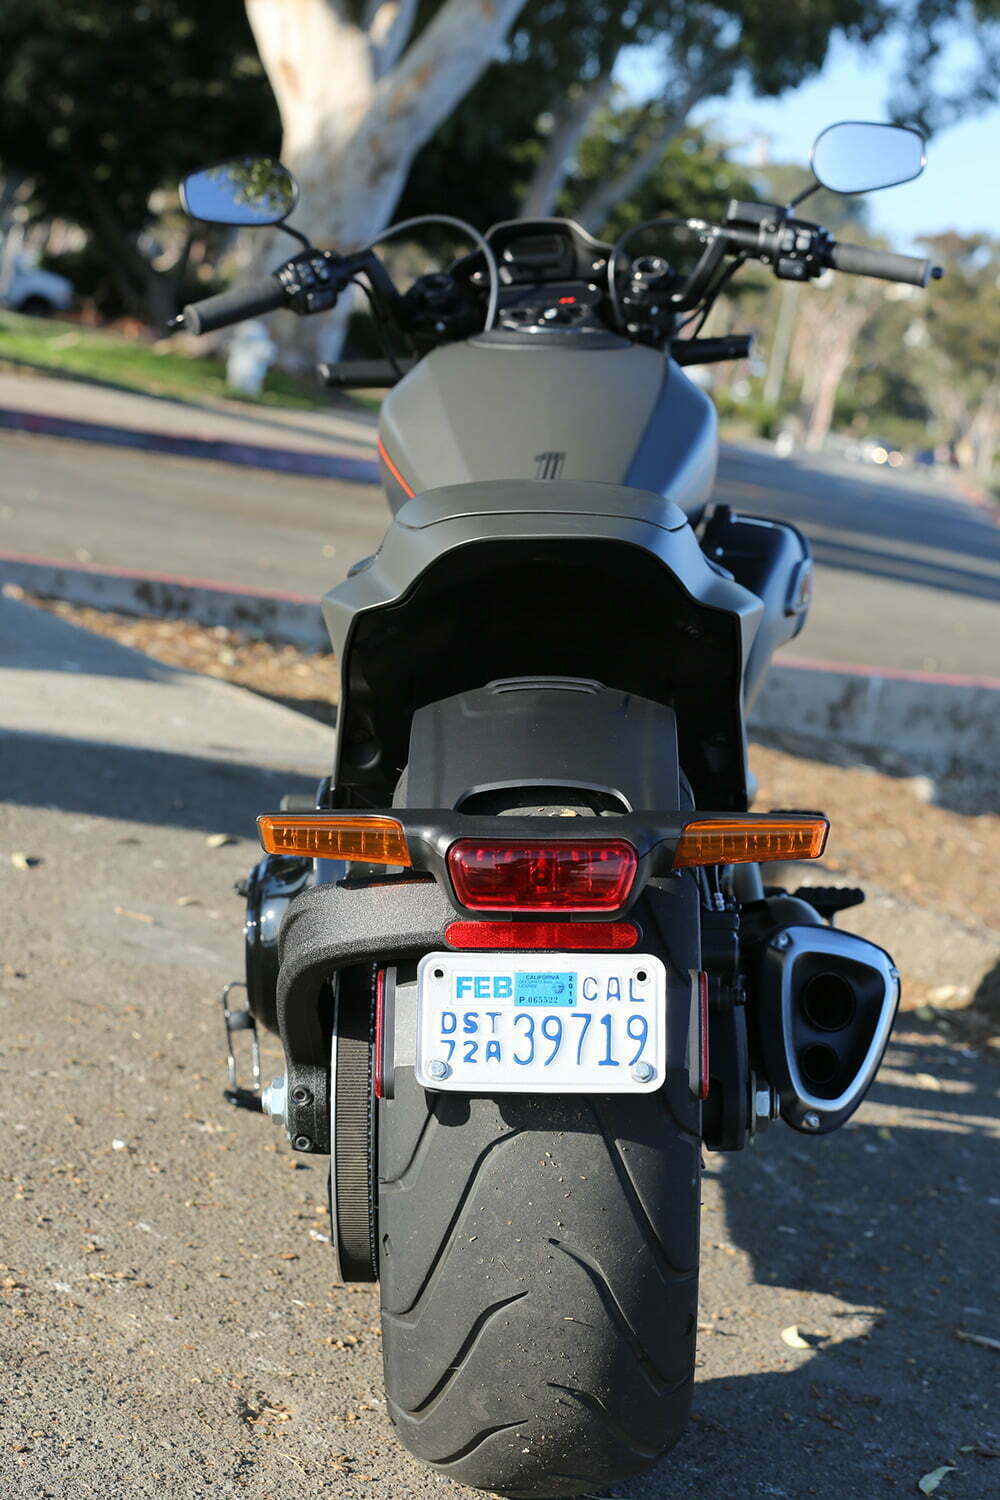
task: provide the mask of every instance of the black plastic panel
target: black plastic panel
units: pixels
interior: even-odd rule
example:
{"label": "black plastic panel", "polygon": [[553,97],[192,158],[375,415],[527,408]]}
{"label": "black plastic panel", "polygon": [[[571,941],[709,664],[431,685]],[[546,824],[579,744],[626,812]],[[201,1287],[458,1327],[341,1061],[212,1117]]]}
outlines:
{"label": "black plastic panel", "polygon": [[505,787],[592,788],[605,792],[621,811],[679,808],[676,718],[672,708],[583,679],[508,678],[426,706],[414,714],[410,739],[407,802],[413,807],[469,809],[470,798]]}

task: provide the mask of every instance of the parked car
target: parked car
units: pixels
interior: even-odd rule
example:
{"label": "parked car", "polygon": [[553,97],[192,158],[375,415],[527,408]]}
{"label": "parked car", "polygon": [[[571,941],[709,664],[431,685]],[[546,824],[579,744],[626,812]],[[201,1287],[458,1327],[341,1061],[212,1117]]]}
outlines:
{"label": "parked car", "polygon": [[0,282],[0,305],[30,315],[43,316],[68,309],[72,303],[74,292],[73,284],[64,276],[38,268],[27,256],[20,255],[13,258],[11,273]]}

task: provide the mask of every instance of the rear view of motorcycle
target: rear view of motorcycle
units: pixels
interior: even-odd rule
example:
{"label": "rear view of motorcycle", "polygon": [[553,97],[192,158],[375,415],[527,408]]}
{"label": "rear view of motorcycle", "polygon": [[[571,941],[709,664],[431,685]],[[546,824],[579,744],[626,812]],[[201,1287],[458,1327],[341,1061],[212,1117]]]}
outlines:
{"label": "rear view of motorcycle", "polygon": [[[782,278],[806,282],[832,270],[926,286],[927,261],[841,244],[791,206],[732,201],[721,224],[695,218],[645,223],[611,246],[562,219],[501,223],[483,234],[445,215],[434,221],[471,240],[472,251],[400,293],[373,245],[350,255],[306,246],[270,277],[186,308],[178,322],[201,333],[280,307],[319,313],[362,280],[393,337],[384,361],[322,366],[327,385],[390,387],[381,409],[379,451],[392,518],[381,546],[322,601],[342,683],[333,768],[306,806],[292,802],[259,818],[264,855],[246,885],[247,1011],[226,1009],[228,1031],[266,1026],[281,1038],[286,1069],[264,1091],[239,1086],[230,1037],[231,1099],[279,1119],[295,1152],[329,1157],[334,1269],[345,1281],[380,1282],[388,1411],[403,1444],[447,1477],[510,1496],[555,1497],[599,1491],[660,1459],[682,1433],[691,1403],[697,1319],[701,1150],[740,1152],[775,1118],[808,1137],[838,1129],[863,1101],[881,1061],[899,999],[898,973],[886,952],[834,925],[863,892],[796,883],[794,865],[823,855],[829,824],[817,810],[754,810],[744,724],[774,652],[803,628],[811,595],[809,548],[795,527],[711,502],[717,452],[715,409],[683,367],[746,356],[747,338],[699,336],[716,295],[739,267],[753,260]],[[857,122],[829,127],[814,146],[815,185],[856,193],[911,179],[923,168],[923,139],[910,129]],[[249,156],[193,174],[182,190],[191,215],[221,224],[282,223],[295,206],[296,186],[279,162]]]}

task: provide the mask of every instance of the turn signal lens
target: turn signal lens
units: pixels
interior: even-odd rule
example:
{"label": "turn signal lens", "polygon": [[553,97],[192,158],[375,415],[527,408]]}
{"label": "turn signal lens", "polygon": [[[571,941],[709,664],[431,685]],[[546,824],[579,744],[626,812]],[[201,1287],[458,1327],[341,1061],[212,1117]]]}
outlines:
{"label": "turn signal lens", "polygon": [[319,858],[366,862],[407,867],[412,865],[402,825],[394,819],[382,816],[343,816],[316,814],[271,814],[258,817],[259,838],[264,851],[274,854],[296,854]]}
{"label": "turn signal lens", "polygon": [[573,842],[482,840],[463,839],[454,844],[448,854],[448,866],[458,901],[468,909],[494,911],[542,910],[567,912],[612,911],[622,906],[631,890],[638,862],[636,850],[624,840]]}
{"label": "turn signal lens", "polygon": [[454,921],[445,928],[445,940],[450,948],[466,950],[509,951],[620,951],[634,948],[639,940],[639,930],[632,922],[492,922]]}
{"label": "turn signal lens", "polygon": [[820,816],[791,818],[777,816],[771,817],[721,819],[694,821],[686,825],[679,840],[673,864],[675,868],[721,864],[818,858],[824,851],[829,828],[828,820]]}

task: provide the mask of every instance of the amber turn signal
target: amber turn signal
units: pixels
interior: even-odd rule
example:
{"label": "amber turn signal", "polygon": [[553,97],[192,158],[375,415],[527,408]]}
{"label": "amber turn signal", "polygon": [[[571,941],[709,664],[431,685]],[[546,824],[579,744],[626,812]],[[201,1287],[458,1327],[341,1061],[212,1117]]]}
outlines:
{"label": "amber turn signal", "polygon": [[409,868],[411,861],[403,828],[397,820],[383,816],[358,816],[322,814],[279,814],[262,815],[258,819],[259,838],[264,850],[272,854],[301,855],[318,858],[368,862]]}
{"label": "amber turn signal", "polygon": [[786,817],[770,817],[719,819],[692,821],[686,825],[679,840],[673,864],[674,868],[780,860],[816,859],[824,852],[829,828],[828,819],[818,816]]}

